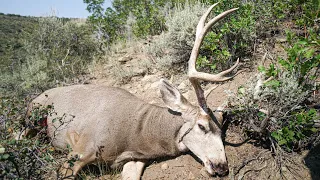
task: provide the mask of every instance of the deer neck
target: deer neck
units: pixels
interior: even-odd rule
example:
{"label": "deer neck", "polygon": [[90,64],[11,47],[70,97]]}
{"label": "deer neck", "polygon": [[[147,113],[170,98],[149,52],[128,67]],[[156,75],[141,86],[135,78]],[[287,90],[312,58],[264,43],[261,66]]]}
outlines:
{"label": "deer neck", "polygon": [[164,155],[169,156],[174,156],[180,154],[181,152],[176,139],[179,139],[180,129],[185,123],[181,114],[174,112],[167,108],[152,105],[146,104],[140,108],[137,119],[143,120],[139,124],[139,130],[137,135],[142,139],[140,148],[144,153],[149,154],[154,154],[151,156],[157,156],[159,157]]}

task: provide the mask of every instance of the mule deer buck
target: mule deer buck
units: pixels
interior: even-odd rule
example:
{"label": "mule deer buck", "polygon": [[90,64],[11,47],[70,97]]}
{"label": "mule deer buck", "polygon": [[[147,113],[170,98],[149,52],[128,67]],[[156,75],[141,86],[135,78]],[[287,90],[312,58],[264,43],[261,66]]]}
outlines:
{"label": "mule deer buck", "polygon": [[[100,156],[99,160],[111,163],[114,168],[119,165],[123,166],[122,179],[140,179],[142,175],[145,164],[148,160],[166,156],[177,156],[183,152],[190,151],[202,161],[208,173],[212,175],[226,175],[228,171],[228,165],[221,136],[221,131],[217,122],[222,120],[222,114],[217,112],[212,114],[207,106],[203,91],[198,80],[217,82],[229,80],[240,72],[236,73],[232,76],[226,76],[238,66],[239,60],[229,69],[217,74],[209,74],[196,71],[195,66],[201,44],[206,34],[215,23],[238,8],[231,9],[220,14],[205,24],[208,15],[217,4],[213,4],[201,18],[197,26],[195,43],[188,63],[188,75],[196,93],[199,106],[194,106],[185,99],[177,89],[164,79],[160,79],[160,90],[163,100],[167,107],[161,107],[146,103],[123,89],[98,85],[77,85],[50,89],[39,96],[32,102],[44,105],[53,104],[57,114],[48,116],[48,133],[55,147],[63,149],[69,146],[72,150],[68,157],[79,157],[72,167],[66,162],[61,169],[63,177],[75,177],[81,168],[87,164],[97,161],[97,152]],[[53,118],[65,115],[72,115],[72,121],[63,125],[59,131],[54,134],[54,129],[61,125],[59,121],[53,122]]]}

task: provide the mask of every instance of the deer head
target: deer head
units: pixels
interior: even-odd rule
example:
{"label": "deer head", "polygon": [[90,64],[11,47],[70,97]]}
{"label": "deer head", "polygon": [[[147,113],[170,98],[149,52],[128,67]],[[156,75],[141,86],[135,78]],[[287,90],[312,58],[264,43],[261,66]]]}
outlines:
{"label": "deer head", "polygon": [[219,112],[212,114],[206,103],[206,100],[203,89],[201,87],[199,80],[202,80],[214,82],[222,82],[230,79],[242,71],[237,72],[235,75],[227,77],[226,75],[233,71],[239,65],[239,58],[237,61],[231,68],[217,74],[210,74],[202,72],[198,72],[195,67],[201,44],[206,34],[215,23],[238,8],[231,9],[220,14],[205,24],[206,19],[211,11],[218,3],[216,3],[207,10],[201,18],[197,26],[196,34],[196,38],[188,64],[188,76],[191,83],[194,88],[197,98],[199,106],[193,106],[181,95],[177,89],[172,86],[165,80],[161,80],[161,92],[164,101],[171,110],[178,112],[180,112],[186,122],[182,127],[180,131],[179,146],[182,149],[187,149],[194,153],[197,157],[201,159],[205,166],[208,172],[212,175],[216,174],[220,175],[224,175],[228,173],[228,165],[221,136],[220,124],[217,122],[222,122],[222,113]]}

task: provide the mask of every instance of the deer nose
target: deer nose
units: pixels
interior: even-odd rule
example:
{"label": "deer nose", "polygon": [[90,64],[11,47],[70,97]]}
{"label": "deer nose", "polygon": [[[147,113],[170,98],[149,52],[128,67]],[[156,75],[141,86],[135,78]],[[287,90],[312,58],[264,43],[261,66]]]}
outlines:
{"label": "deer nose", "polygon": [[228,163],[223,163],[213,164],[210,160],[210,165],[213,170],[220,176],[224,176],[228,175],[229,172]]}

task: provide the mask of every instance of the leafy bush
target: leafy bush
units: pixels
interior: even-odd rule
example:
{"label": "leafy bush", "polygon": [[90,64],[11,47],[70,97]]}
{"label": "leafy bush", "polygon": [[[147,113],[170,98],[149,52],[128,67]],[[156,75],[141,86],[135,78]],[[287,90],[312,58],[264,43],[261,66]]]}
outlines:
{"label": "leafy bush", "polygon": [[[0,178],[5,179],[42,179],[49,175],[56,167],[58,163],[53,157],[55,153],[55,149],[50,145],[49,140],[46,135],[46,126],[44,126],[43,118],[49,113],[53,112],[52,106],[35,108],[31,113],[30,119],[26,120],[26,110],[28,99],[20,100],[13,98],[7,98],[1,97],[0,102],[0,122],[1,126],[0,137],[1,140],[0,145]],[[28,139],[16,140],[15,138],[21,134],[15,134],[24,130],[26,127],[37,129],[37,133],[32,138]]]}
{"label": "leafy bush", "polygon": [[[319,135],[318,130],[314,128],[314,121],[319,118],[315,109],[308,107],[309,104],[315,103],[311,95],[314,91],[319,89],[315,81],[319,74],[319,65],[320,61],[319,50],[320,46],[319,35],[319,25],[317,25],[319,14],[319,2],[311,1],[305,1],[288,0],[284,1],[279,1],[265,2],[264,6],[256,7],[264,1],[256,1],[251,3],[252,7],[258,9],[253,16],[257,23],[256,28],[261,29],[263,23],[270,27],[272,24],[282,28],[280,34],[286,32],[288,40],[281,44],[286,52],[286,56],[279,57],[277,62],[270,63],[269,67],[259,66],[260,74],[250,79],[246,86],[240,87],[237,94],[231,94],[229,101],[231,107],[238,109],[232,113],[239,118],[239,122],[244,125],[249,132],[254,132],[259,134],[260,140],[270,141],[274,148],[276,148],[275,143],[288,151],[298,150],[312,144],[314,139]],[[269,19],[261,18],[257,15],[264,11]],[[284,25],[289,21],[289,25]],[[300,27],[304,28],[303,32]]]}
{"label": "leafy bush", "polygon": [[290,118],[285,121],[279,122],[285,124],[280,124],[281,128],[272,132],[271,135],[278,143],[280,146],[285,145],[285,148],[290,151],[295,147],[300,149],[302,145],[305,146],[309,144],[310,144],[310,139],[309,139],[312,135],[313,134],[317,132],[317,128],[313,127],[314,123],[314,121],[317,117],[317,111],[314,109],[307,110],[309,111],[302,110],[298,112],[294,112],[287,118]]}
{"label": "leafy bush", "polygon": [[310,84],[316,77],[317,72],[312,70],[320,65],[320,54],[317,52],[320,48],[320,38],[312,29],[307,38],[300,38],[296,36],[291,32],[287,32],[288,44],[289,44],[286,50],[288,54],[288,58],[284,59],[280,58],[278,63],[288,71],[296,75],[299,79],[300,84]]}
{"label": "leafy bush", "polygon": [[226,10],[234,8],[239,8],[236,12],[226,18],[222,20],[216,25],[212,28],[212,32],[209,32],[205,39],[201,48],[201,53],[203,57],[206,57],[204,62],[204,64],[200,58],[199,62],[200,67],[204,67],[209,65],[212,71],[220,71],[233,64],[233,60],[239,57],[245,58],[251,56],[253,52],[253,46],[255,41],[257,37],[256,16],[254,13],[258,10],[257,6],[258,2],[253,3],[249,1],[245,3],[244,2],[236,0],[231,1],[221,1],[219,5],[214,8],[214,13],[218,14]]}
{"label": "leafy bush", "polygon": [[306,27],[304,26],[310,27],[314,26],[317,22],[317,20],[316,19],[320,17],[319,13],[320,5],[319,1],[315,0],[307,0],[303,1],[297,0],[275,0],[272,4],[272,14],[273,14],[275,18],[279,19],[280,21],[283,20],[290,19],[295,22],[295,24],[301,27]]}
{"label": "leafy bush", "polygon": [[[107,39],[108,44],[114,43],[116,41],[120,39],[123,40],[127,40],[128,37],[133,37],[143,38],[149,35],[156,35],[161,33],[164,29],[164,15],[160,13],[160,9],[166,5],[165,1],[143,1],[121,0],[114,0],[112,3],[113,8],[107,8],[104,12],[103,5],[104,1],[102,0],[97,1],[89,0],[84,0],[85,3],[88,4],[87,9],[92,14],[89,18],[89,20],[99,31],[103,31],[104,35]],[[134,19],[134,21],[130,20]]]}

